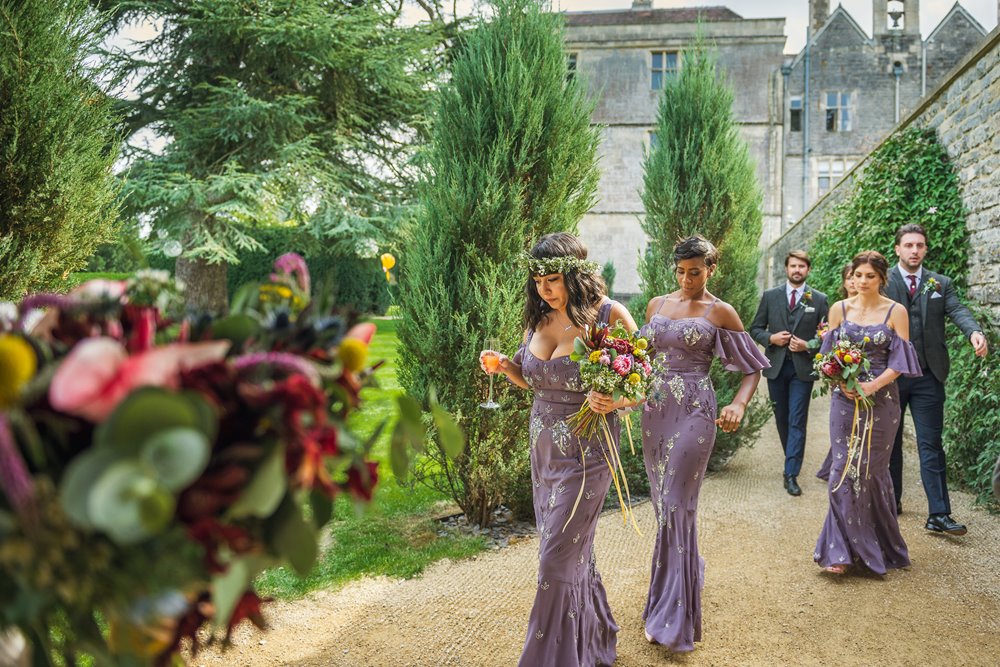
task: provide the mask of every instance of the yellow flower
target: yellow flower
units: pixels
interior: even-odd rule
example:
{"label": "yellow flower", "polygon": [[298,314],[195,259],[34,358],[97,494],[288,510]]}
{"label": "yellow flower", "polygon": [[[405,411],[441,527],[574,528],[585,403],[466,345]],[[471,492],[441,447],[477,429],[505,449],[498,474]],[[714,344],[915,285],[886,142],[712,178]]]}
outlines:
{"label": "yellow flower", "polygon": [[0,335],[0,408],[8,406],[17,400],[24,385],[35,375],[37,368],[37,360],[34,350],[23,338],[13,335]]}
{"label": "yellow flower", "polygon": [[843,359],[845,363],[851,363],[854,361],[852,355],[850,354],[845,354]]}
{"label": "yellow flower", "polygon": [[647,349],[648,343],[647,339],[640,337],[635,342],[635,347],[641,350]]}
{"label": "yellow flower", "polygon": [[866,335],[863,339],[864,342],[866,343],[870,342],[870,338],[867,336]]}
{"label": "yellow flower", "polygon": [[381,255],[380,259],[383,270],[388,273],[395,265],[396,261],[395,257],[390,253],[385,253]]}
{"label": "yellow flower", "polygon": [[819,353],[817,353],[814,358],[817,360],[821,359],[823,358],[823,354]]}
{"label": "yellow flower", "polygon": [[638,385],[641,381],[641,376],[637,373],[631,373],[628,377],[628,382],[633,385]]}
{"label": "yellow flower", "polygon": [[597,363],[600,358],[600,351],[594,350],[589,354],[588,360],[593,363]]}
{"label": "yellow flower", "polygon": [[357,372],[364,368],[367,361],[368,351],[368,347],[363,341],[353,338],[346,338],[341,342],[338,354],[346,370],[353,372]]}

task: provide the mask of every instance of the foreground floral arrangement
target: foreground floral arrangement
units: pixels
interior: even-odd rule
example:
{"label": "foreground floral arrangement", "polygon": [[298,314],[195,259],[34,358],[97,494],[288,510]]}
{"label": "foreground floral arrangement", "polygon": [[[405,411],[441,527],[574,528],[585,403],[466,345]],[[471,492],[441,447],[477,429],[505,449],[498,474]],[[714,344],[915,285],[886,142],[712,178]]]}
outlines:
{"label": "foreground floral arrangement", "polygon": [[[68,295],[39,294],[24,299],[13,322],[0,323],[0,627],[17,626],[33,645],[36,661],[58,654],[70,665],[81,652],[94,656],[97,664],[173,664],[185,638],[197,652],[201,628],[209,622],[229,634],[245,618],[262,627],[261,603],[250,584],[263,569],[286,563],[301,575],[309,572],[318,555],[318,532],[331,516],[333,498],[343,491],[359,501],[369,501],[377,481],[377,465],[366,458],[372,442],[359,443],[343,425],[347,414],[358,407],[360,386],[373,369],[366,367],[367,346],[376,328],[371,323],[349,327],[330,305],[311,300],[308,269],[297,254],[280,257],[268,283],[243,287],[225,318],[181,317],[180,287],[164,272],[143,271],[127,282],[93,281]],[[46,315],[29,330],[25,323],[41,307]],[[418,437],[424,435],[419,423],[408,427]]]}

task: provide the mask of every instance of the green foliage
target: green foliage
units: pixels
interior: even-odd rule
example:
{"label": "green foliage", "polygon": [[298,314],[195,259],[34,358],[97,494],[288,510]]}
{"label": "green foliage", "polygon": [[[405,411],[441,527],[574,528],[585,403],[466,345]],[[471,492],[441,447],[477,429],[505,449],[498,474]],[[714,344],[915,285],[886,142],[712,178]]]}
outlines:
{"label": "green foliage", "polygon": [[616,269],[613,263],[609,260],[604,265],[601,274],[606,286],[608,295],[610,296],[614,294],[613,289],[614,283],[616,276]]}
{"label": "green foliage", "polygon": [[[644,316],[644,306],[652,297],[674,291],[672,248],[678,239],[698,232],[716,244],[722,256],[709,288],[712,293],[735,308],[744,323],[751,321],[759,296],[756,280],[761,229],[760,193],[753,163],[732,114],[733,92],[727,84],[718,80],[715,55],[701,37],[684,56],[684,66],[677,77],[668,80],[659,103],[655,147],[644,157],[644,185],[642,197],[647,214],[641,223],[649,244],[639,263],[642,291],[640,318]],[[764,403],[752,402],[739,429],[732,433],[718,432],[711,466],[716,466],[741,446],[751,446],[766,419]],[[742,380],[741,374],[726,372],[714,362],[711,373],[720,406],[730,403]]]}
{"label": "green foliage", "polygon": [[[254,225],[305,224],[325,243],[355,252],[358,241],[379,240],[396,207],[411,196],[414,145],[423,139],[442,38],[439,21],[402,26],[398,7],[388,2],[330,2],[326,0],[276,0],[248,4],[242,0],[204,0],[194,3],[171,0],[125,0],[114,5],[114,24],[156,15],[162,28],[158,35],[127,52],[114,53],[119,82],[128,81],[135,94],[120,100],[129,134],[151,127],[169,143],[157,154],[130,145],[125,187],[127,212],[154,225],[154,248],[183,244],[179,265],[193,262],[197,273],[210,273],[209,264],[238,262],[241,253],[261,249]],[[219,310],[218,294],[188,292],[193,303]]]}
{"label": "green foliage", "polygon": [[30,291],[57,288],[64,274],[84,267],[96,244],[110,239],[115,232],[117,186],[110,170],[118,154],[110,101],[94,82],[101,73],[92,69],[87,59],[96,52],[100,36],[94,15],[87,10],[86,0],[0,0],[0,299],[16,299]]}
{"label": "green foliage", "polygon": [[968,253],[965,209],[961,199],[957,175],[944,148],[937,140],[934,130],[911,127],[891,137],[871,156],[848,198],[838,205],[809,248],[812,264],[809,283],[829,295],[836,295],[841,284],[840,269],[860,251],[876,250],[885,255],[891,264],[895,262],[894,243],[896,230],[905,223],[919,223],[927,230],[929,247],[926,263],[929,268],[953,278],[960,292],[964,286]]}
{"label": "green foliage", "polygon": [[[979,502],[1000,510],[993,496],[991,480],[993,469],[1000,452],[1000,387],[1000,377],[995,368],[995,359],[975,357],[972,347],[962,335],[956,332],[949,342],[951,366],[948,382],[944,436],[949,472],[955,480],[975,493]],[[976,313],[978,321],[984,325],[992,356],[1000,347],[1000,330],[990,324],[991,314],[986,310]]]}
{"label": "green foliage", "polygon": [[425,405],[433,388],[444,407],[457,417],[469,440],[466,453],[453,462],[445,460],[436,444],[430,450],[430,460],[416,471],[426,481],[450,492],[472,521],[485,525],[497,503],[507,500],[511,489],[528,490],[527,393],[497,382],[499,410],[487,411],[477,407],[486,397],[488,380],[476,361],[487,337],[499,337],[502,349],[512,351],[521,340],[525,275],[514,261],[532,239],[549,232],[575,229],[581,217],[593,205],[598,178],[597,151],[600,133],[589,124],[593,105],[576,77],[568,78],[560,15],[542,11],[537,1],[505,0],[497,4],[494,19],[471,31],[456,51],[450,83],[440,94],[433,137],[427,156],[429,175],[421,190],[422,215],[407,243],[409,262],[400,262],[399,287],[401,357],[400,378],[407,391]]}
{"label": "green foliage", "polygon": [[[228,291],[233,294],[241,286],[270,273],[275,259],[286,252],[297,252],[307,261],[312,278],[314,292],[328,296],[337,304],[363,313],[382,314],[391,303],[394,287],[388,284],[382,271],[377,257],[362,258],[335,245],[331,246],[315,238],[308,229],[299,227],[265,227],[253,230],[253,234],[261,247],[238,253],[239,263],[230,266],[227,275]],[[161,255],[151,255],[148,262],[154,268],[173,270],[174,261]]]}

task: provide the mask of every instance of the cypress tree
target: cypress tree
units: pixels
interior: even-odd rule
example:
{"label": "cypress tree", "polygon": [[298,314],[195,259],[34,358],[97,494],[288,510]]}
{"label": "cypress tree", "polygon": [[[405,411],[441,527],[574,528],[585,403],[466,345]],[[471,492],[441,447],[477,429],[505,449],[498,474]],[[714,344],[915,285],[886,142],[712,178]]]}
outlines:
{"label": "cypress tree", "polygon": [[117,143],[109,100],[95,83],[98,73],[85,66],[85,59],[96,52],[99,38],[98,25],[85,0],[0,0],[0,299],[19,299],[25,292],[59,288],[66,273],[84,267],[97,244],[110,239],[115,229],[117,192],[112,167],[117,156]]}
{"label": "cypress tree", "polygon": [[[674,291],[672,248],[678,239],[700,232],[721,250],[720,265],[708,287],[711,292],[734,307],[747,326],[754,315],[759,296],[756,277],[760,255],[759,242],[762,227],[760,205],[761,195],[747,146],[740,134],[732,114],[733,92],[717,75],[716,58],[701,36],[685,55],[679,75],[667,81],[659,102],[655,144],[644,158],[644,185],[642,197],[646,213],[641,225],[648,237],[648,248],[639,265],[644,305],[654,296]],[[750,444],[769,415],[761,404],[753,403],[748,409],[741,428],[732,434],[719,431],[711,465],[716,466],[741,445]],[[720,406],[729,403],[741,381],[739,374],[727,373],[715,362],[711,371]]]}
{"label": "cypress tree", "polygon": [[568,77],[561,16],[544,12],[534,0],[502,0],[495,4],[495,17],[471,31],[455,54],[451,80],[440,94],[432,141],[427,153],[429,173],[420,195],[423,212],[400,263],[399,291],[401,356],[399,370],[403,387],[425,404],[432,388],[443,406],[457,417],[469,440],[464,454],[451,462],[433,444],[423,470],[434,473],[426,480],[450,493],[471,520],[485,526],[496,503],[506,500],[530,509],[530,482],[527,447],[527,393],[509,390],[501,377],[496,386],[503,408],[492,412],[477,407],[486,397],[487,379],[478,366],[478,356],[486,337],[499,337],[502,349],[511,355],[522,338],[525,275],[515,261],[541,233],[575,231],[581,216],[593,206],[599,174],[597,164],[598,130],[589,124],[593,106],[576,77]]}

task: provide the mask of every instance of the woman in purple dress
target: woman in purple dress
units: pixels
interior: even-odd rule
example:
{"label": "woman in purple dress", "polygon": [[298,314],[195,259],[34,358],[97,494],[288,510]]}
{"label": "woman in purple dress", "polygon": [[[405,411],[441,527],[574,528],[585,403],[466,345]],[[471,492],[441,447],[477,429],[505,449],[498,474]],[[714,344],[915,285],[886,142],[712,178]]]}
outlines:
{"label": "woman in purple dress", "polygon": [[[574,434],[566,421],[588,400],[593,410],[606,414],[621,406],[600,395],[589,396],[582,385],[577,364],[569,359],[575,337],[583,335],[586,327],[620,320],[633,332],[637,327],[624,306],[607,298],[596,263],[586,261],[587,249],[575,236],[563,232],[543,236],[530,252],[525,312],[526,330],[522,345],[512,360],[501,354],[499,369],[512,383],[535,392],[529,427],[530,453],[535,514],[540,545],[538,585],[520,663],[521,667],[592,667],[614,663],[618,628],[611,613],[593,553],[596,524],[612,479],[599,438],[585,439]],[[608,414],[609,429],[617,436],[620,428],[615,414]]]}
{"label": "woman in purple dress", "polygon": [[[842,269],[842,284],[839,290],[842,300],[856,296],[857,292],[853,284],[853,262],[848,262]],[[816,476],[823,481],[828,481],[830,473],[830,469],[832,461],[832,449],[829,449],[827,454]]]}
{"label": "woman in purple dress", "polygon": [[[716,436],[717,425],[729,433],[737,429],[760,378],[760,370],[770,365],[747,333],[734,307],[709,294],[705,286],[718,265],[718,250],[704,238],[696,235],[676,244],[673,257],[679,290],[651,300],[647,308],[647,322],[641,332],[652,341],[654,378],[642,417],[643,453],[658,530],[652,560],[650,585],[644,614],[646,639],[677,652],[689,652],[701,638],[701,592],[705,563],[698,553],[696,516],[699,493]],[[717,413],[716,397],[709,374],[713,357],[719,357],[725,368],[745,375],[733,402]]]}
{"label": "woman in purple dress", "polygon": [[921,372],[917,355],[909,339],[909,323],[906,310],[880,293],[888,283],[888,261],[878,252],[866,251],[857,255],[852,262],[856,296],[830,306],[830,331],[824,338],[821,353],[829,352],[837,340],[847,338],[859,345],[864,341],[864,350],[870,361],[868,379],[860,383],[860,390],[874,402],[869,415],[863,406],[858,410],[855,424],[855,399],[861,397],[843,385],[832,394],[830,416],[832,462],[829,479],[829,510],[815,549],[814,560],[829,573],[842,574],[853,564],[883,576],[889,569],[909,566],[908,552],[897,523],[893,489],[888,467],[900,414],[896,381],[900,375],[919,376]]}

